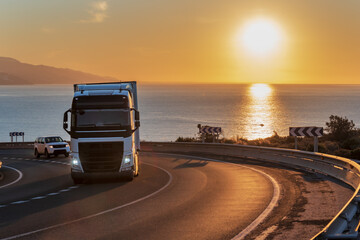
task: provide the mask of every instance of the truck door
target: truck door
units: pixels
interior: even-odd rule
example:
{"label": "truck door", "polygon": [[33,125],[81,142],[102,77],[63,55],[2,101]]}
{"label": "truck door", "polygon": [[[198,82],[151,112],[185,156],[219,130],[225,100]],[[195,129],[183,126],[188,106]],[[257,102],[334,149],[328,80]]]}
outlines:
{"label": "truck door", "polygon": [[38,148],[38,152],[41,154],[44,154],[44,150],[45,146],[44,138],[42,136],[39,140]]}

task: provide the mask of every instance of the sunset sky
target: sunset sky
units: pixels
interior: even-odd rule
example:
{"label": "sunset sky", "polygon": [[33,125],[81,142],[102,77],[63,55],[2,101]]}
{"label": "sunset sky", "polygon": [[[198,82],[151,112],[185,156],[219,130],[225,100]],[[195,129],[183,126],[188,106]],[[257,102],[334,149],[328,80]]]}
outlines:
{"label": "sunset sky", "polygon": [[[162,0],[106,0],[94,1],[78,0],[74,1],[54,0],[0,0],[0,56],[14,58],[22,62],[69,68],[104,76],[109,76],[124,80],[135,80],[145,83],[253,83],[257,82],[270,83],[339,83],[360,84],[360,1],[355,0],[340,1],[336,0],[309,0],[305,1],[285,0],[274,1],[264,0],[221,0],[176,1]],[[264,41],[256,45],[257,35]]]}

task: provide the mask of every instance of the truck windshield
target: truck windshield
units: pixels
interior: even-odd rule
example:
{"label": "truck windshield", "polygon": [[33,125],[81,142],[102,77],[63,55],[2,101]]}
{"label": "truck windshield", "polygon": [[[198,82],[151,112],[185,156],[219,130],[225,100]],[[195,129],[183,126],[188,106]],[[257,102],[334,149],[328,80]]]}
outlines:
{"label": "truck windshield", "polygon": [[130,113],[129,109],[82,109],[76,111],[76,127],[83,128],[89,128],[112,129],[126,129],[130,127]]}
{"label": "truck windshield", "polygon": [[45,143],[58,142],[63,142],[63,139],[60,137],[46,137],[45,139]]}

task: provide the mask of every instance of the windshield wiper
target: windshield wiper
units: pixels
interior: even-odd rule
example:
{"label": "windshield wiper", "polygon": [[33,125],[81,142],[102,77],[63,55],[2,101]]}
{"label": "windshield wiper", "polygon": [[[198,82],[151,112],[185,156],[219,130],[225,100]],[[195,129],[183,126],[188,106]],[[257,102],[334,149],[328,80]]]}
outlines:
{"label": "windshield wiper", "polygon": [[108,126],[119,127],[123,127],[123,125],[119,124],[103,124],[103,126]]}

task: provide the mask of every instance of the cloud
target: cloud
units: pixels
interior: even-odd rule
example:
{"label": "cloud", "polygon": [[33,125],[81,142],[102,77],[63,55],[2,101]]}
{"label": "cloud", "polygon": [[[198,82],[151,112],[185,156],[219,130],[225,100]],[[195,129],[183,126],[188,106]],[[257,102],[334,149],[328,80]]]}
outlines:
{"label": "cloud", "polygon": [[107,12],[108,6],[107,1],[96,1],[91,4],[91,9],[87,11],[90,15],[90,18],[82,20],[80,20],[80,22],[85,23],[102,23],[108,17]]}

